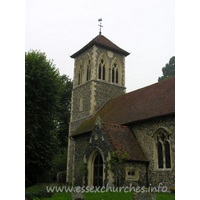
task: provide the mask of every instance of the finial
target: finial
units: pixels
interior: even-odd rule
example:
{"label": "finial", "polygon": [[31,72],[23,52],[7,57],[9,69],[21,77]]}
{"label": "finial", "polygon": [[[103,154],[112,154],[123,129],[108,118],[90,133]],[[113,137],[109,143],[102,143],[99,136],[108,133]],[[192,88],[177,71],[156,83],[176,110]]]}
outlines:
{"label": "finial", "polygon": [[99,33],[101,36],[101,27],[103,27],[101,23],[103,23],[102,22],[102,18],[98,19],[98,20],[100,23],[98,26],[100,26],[100,30]]}

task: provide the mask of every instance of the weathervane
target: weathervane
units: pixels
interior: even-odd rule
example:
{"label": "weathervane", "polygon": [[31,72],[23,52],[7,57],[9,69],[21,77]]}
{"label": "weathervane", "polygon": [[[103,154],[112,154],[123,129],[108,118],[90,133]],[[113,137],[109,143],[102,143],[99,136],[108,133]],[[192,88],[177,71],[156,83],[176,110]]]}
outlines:
{"label": "weathervane", "polygon": [[102,18],[98,19],[98,20],[100,23],[98,26],[100,26],[100,30],[99,33],[101,36],[101,27],[103,27],[101,23],[103,23],[102,22]]}

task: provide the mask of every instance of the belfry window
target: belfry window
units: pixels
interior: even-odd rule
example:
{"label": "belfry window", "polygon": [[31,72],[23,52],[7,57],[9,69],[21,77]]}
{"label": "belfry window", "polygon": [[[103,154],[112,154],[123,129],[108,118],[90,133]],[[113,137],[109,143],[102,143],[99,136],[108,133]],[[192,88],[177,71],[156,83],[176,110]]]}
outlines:
{"label": "belfry window", "polygon": [[80,67],[78,71],[78,85],[82,84],[82,65],[80,65]]}
{"label": "belfry window", "polygon": [[115,75],[114,71],[114,67],[112,70],[112,83],[114,83],[114,73]]}
{"label": "belfry window", "polygon": [[118,85],[118,65],[115,63],[114,62],[112,69],[112,83],[117,83]]}
{"label": "belfry window", "polygon": [[91,79],[91,68],[90,61],[89,59],[87,66],[87,81]]}
{"label": "belfry window", "polygon": [[116,69],[116,82],[118,85],[118,69]]}
{"label": "belfry window", "polygon": [[99,63],[99,77],[98,75],[99,79],[105,80],[105,62],[102,58]]}
{"label": "belfry window", "polygon": [[163,129],[161,129],[156,133],[155,138],[156,150],[155,154],[156,153],[155,163],[157,163],[157,169],[170,169],[171,167],[171,162],[170,147],[169,136],[167,132]]}

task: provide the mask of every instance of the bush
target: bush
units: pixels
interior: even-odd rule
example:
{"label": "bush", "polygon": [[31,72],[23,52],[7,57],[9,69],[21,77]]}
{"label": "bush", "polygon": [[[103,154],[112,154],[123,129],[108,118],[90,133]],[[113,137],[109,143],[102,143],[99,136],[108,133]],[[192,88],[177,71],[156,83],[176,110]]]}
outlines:
{"label": "bush", "polygon": [[54,194],[52,192],[48,192],[45,190],[47,189],[36,192],[33,193],[29,192],[25,194],[25,198],[27,198],[27,200],[31,200],[39,198],[45,198],[43,197],[47,198],[52,196]]}

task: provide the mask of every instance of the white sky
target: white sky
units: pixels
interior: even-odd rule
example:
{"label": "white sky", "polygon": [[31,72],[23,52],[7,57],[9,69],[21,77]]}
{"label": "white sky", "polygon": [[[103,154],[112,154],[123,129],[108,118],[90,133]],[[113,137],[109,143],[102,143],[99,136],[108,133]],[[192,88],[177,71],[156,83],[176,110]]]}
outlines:
{"label": "white sky", "polygon": [[46,53],[48,59],[53,59],[57,68],[59,68],[60,74],[65,74],[73,78],[74,59],[69,57],[99,34],[98,18],[102,18],[102,34],[123,49],[131,53],[126,59],[126,82],[127,92],[155,83],[162,74],[162,69],[171,57],[175,55],[175,1],[173,0],[119,0],[103,0],[99,1],[89,0],[75,0],[71,1],[61,0],[25,0],[25,51],[29,51],[30,49],[39,50]]}

